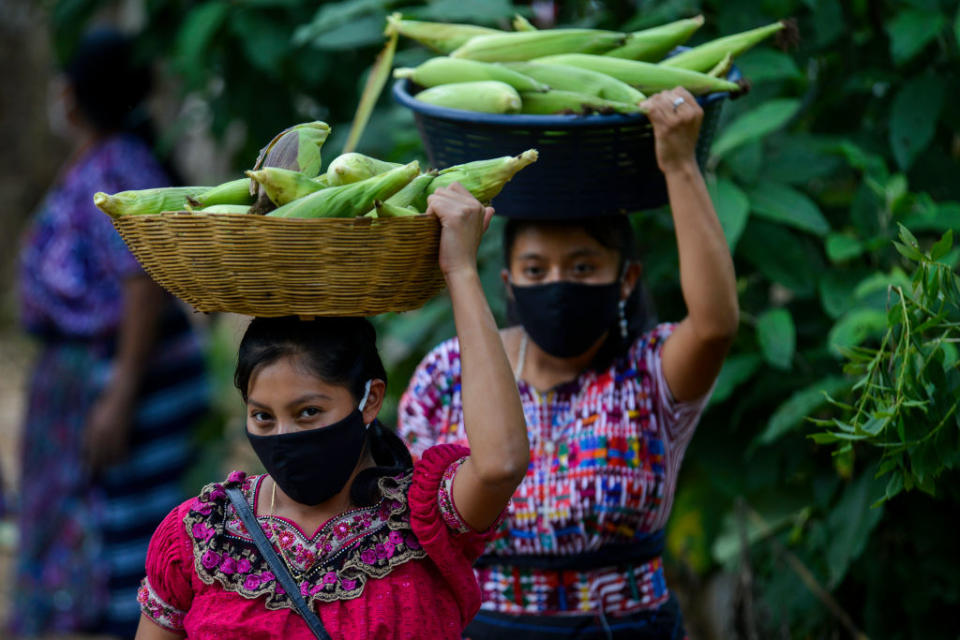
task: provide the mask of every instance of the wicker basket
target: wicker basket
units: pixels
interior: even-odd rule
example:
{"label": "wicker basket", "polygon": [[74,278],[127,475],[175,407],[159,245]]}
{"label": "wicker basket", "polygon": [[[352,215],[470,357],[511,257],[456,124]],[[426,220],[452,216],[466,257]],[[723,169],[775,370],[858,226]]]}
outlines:
{"label": "wicker basket", "polygon": [[229,312],[258,316],[366,316],[418,308],[443,288],[444,280],[438,267],[439,223],[432,215],[380,220],[367,218],[335,219],[277,219],[263,216],[190,213],[177,214],[134,216],[114,219],[114,225],[144,269],[159,284],[201,312]]}
{"label": "wicker basket", "polygon": [[[629,212],[658,207],[667,203],[666,184],[656,162],[652,129],[646,115],[504,115],[480,113],[431,105],[415,99],[416,87],[408,78],[394,83],[393,96],[397,102],[411,109],[431,165],[440,168],[476,159],[517,154],[529,148],[537,148],[541,156],[537,162],[518,173],[492,203],[499,215],[524,219],[558,219]],[[705,112],[697,148],[697,159],[703,167],[728,93],[714,93],[697,98]],[[730,81],[740,80],[740,72],[735,66],[727,76]]]}

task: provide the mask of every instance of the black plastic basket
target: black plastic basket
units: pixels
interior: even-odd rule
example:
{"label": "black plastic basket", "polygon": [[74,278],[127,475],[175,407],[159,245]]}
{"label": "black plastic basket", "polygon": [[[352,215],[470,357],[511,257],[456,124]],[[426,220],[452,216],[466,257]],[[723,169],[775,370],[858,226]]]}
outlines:
{"label": "black plastic basket", "polygon": [[[416,100],[410,80],[404,79],[393,84],[393,95],[398,102],[412,110],[431,165],[440,168],[484,158],[518,154],[529,148],[537,148],[540,154],[538,161],[519,172],[495,199],[493,205],[499,215],[527,219],[559,219],[630,212],[662,206],[667,200],[665,180],[656,163],[652,127],[645,115],[510,115],[488,114],[435,106]],[[727,94],[723,92],[698,97],[705,113],[696,152],[701,168],[707,157]],[[733,82],[740,78],[740,72],[734,67],[727,77]]]}

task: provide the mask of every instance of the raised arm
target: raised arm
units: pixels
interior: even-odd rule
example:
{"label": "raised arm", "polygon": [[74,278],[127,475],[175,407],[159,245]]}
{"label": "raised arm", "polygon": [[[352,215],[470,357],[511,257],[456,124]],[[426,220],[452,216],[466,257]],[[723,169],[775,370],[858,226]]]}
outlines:
{"label": "raised arm", "polygon": [[513,374],[499,336],[496,324],[482,289],[476,265],[476,256],[480,240],[494,210],[484,207],[461,185],[455,184],[450,187],[439,189],[428,198],[428,212],[436,215],[441,222],[440,263],[451,297],[461,356],[463,419],[471,450],[468,460],[459,469],[453,483],[453,497],[460,515],[475,530],[484,530],[494,523],[525,475],[529,460],[529,445],[523,411]]}
{"label": "raised arm", "polygon": [[691,94],[683,88],[656,94],[646,102],[654,129],[658,164],[665,176],[678,244],[681,286],[688,313],[664,344],[662,354],[663,374],[674,398],[679,401],[695,400],[708,391],[716,378],[739,324],[739,312],[733,263],[723,231],[696,161],[695,152],[703,112]]}

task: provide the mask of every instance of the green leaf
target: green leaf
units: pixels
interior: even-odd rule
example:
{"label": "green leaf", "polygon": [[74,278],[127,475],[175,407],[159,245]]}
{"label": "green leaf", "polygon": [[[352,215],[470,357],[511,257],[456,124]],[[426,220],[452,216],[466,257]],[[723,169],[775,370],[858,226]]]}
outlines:
{"label": "green leaf", "polygon": [[[774,411],[763,433],[758,437],[757,442],[761,444],[768,444],[774,442],[801,425],[805,418],[822,407],[827,405],[828,401],[824,393],[835,395],[845,391],[851,386],[851,382],[846,378],[838,376],[832,376],[820,380],[794,393]],[[816,437],[822,434],[816,434],[813,440],[817,441]],[[833,440],[840,439],[835,434]]]}
{"label": "green leaf", "polygon": [[733,252],[746,225],[749,214],[750,203],[745,193],[733,182],[723,177],[708,183],[708,190],[717,212],[718,217],[724,232],[729,248]]}
{"label": "green leaf", "polygon": [[798,237],[785,228],[757,220],[751,220],[741,237],[737,253],[749,262],[768,279],[783,285],[802,298],[813,295],[822,263],[819,253],[806,239]]}
{"label": "green leaf", "polygon": [[202,70],[206,67],[203,63],[204,55],[211,41],[224,22],[231,8],[227,2],[216,1],[197,5],[190,10],[178,32],[174,50],[178,65],[184,72],[192,76],[202,76]]}
{"label": "green leaf", "polygon": [[917,261],[921,261],[923,258],[923,254],[912,246],[902,244],[898,242],[893,242],[894,246],[901,255],[910,260]]}
{"label": "green leaf", "polygon": [[744,114],[728,125],[712,147],[712,155],[720,158],[730,151],[749,141],[760,138],[782,127],[799,111],[801,104],[800,99],[775,99],[764,103]]}
{"label": "green leaf", "polygon": [[509,0],[433,0],[424,7],[416,8],[409,11],[410,16],[419,20],[432,20],[446,22],[466,22],[474,24],[493,24],[500,20],[512,17],[518,11]]}
{"label": "green leaf", "polygon": [[758,340],[764,358],[770,365],[780,369],[789,370],[791,367],[796,345],[796,330],[792,316],[787,309],[782,308],[767,311],[759,316],[756,327]]}
{"label": "green leaf", "polygon": [[919,246],[918,240],[916,238],[907,227],[902,224],[898,224],[899,232],[899,236],[902,242],[910,246],[915,248]]}
{"label": "green leaf", "polygon": [[766,48],[759,48],[748,51],[737,59],[736,63],[745,78],[749,78],[752,84],[758,84],[768,81],[794,79],[802,77],[802,72],[792,57],[782,52]]}
{"label": "green leaf", "polygon": [[817,205],[809,197],[787,185],[764,181],[757,184],[749,193],[749,197],[753,212],[763,218],[822,236],[830,232],[830,226]]}
{"label": "green leaf", "polygon": [[886,29],[890,37],[890,53],[895,65],[901,65],[913,58],[935,37],[945,24],[945,18],[938,12],[932,12],[913,9],[903,9],[891,20],[887,22]]}
{"label": "green leaf", "polygon": [[231,16],[230,25],[231,30],[242,44],[246,58],[253,68],[271,77],[279,80],[282,75],[283,61],[291,50],[287,26],[259,11],[243,10],[234,12]]}
{"label": "green leaf", "polygon": [[921,211],[915,211],[902,219],[902,224],[917,231],[932,231],[943,232],[953,229],[960,229],[960,203],[954,202],[945,202]]}
{"label": "green leaf", "polygon": [[930,251],[931,260],[938,261],[950,251],[953,245],[953,230],[951,229],[946,232],[933,246]]}
{"label": "green leaf", "polygon": [[714,390],[709,402],[711,405],[721,403],[730,397],[737,388],[746,381],[755,373],[762,361],[761,357],[757,353],[734,354],[726,358],[715,383]]}
{"label": "green leaf", "polygon": [[847,313],[833,326],[827,337],[827,344],[831,352],[838,356],[842,356],[842,349],[858,346],[869,337],[878,334],[887,327],[887,314],[883,311],[874,309],[858,308]]}
{"label": "green leaf", "polygon": [[864,246],[858,238],[847,234],[831,233],[826,240],[826,253],[831,262],[835,264],[845,262],[862,254],[864,250]]}
{"label": "green leaf", "polygon": [[903,170],[909,169],[917,157],[930,143],[935,133],[938,119],[944,103],[945,85],[941,78],[929,73],[914,78],[906,82],[895,97],[891,109],[889,135],[890,144],[899,167]]}
{"label": "green leaf", "polygon": [[881,492],[881,484],[874,478],[875,472],[871,470],[865,470],[847,486],[835,507],[830,510],[827,520],[827,525],[829,532],[829,544],[826,555],[827,566],[829,573],[828,588],[833,588],[842,581],[852,561],[861,555],[873,530],[879,522],[884,510],[872,508],[871,503]]}
{"label": "green leaf", "polygon": [[347,0],[339,2],[328,2],[321,5],[310,22],[301,26],[294,32],[293,41],[294,45],[301,45],[320,38],[326,33],[344,25],[363,19],[373,13],[377,14],[381,21],[380,30],[382,35],[384,25],[383,18],[387,9],[396,2],[389,0]]}
{"label": "green leaf", "polygon": [[853,293],[858,283],[862,281],[864,271],[857,269],[831,269],[825,273],[818,283],[818,288],[821,305],[830,318],[837,319],[850,309],[854,304]]}

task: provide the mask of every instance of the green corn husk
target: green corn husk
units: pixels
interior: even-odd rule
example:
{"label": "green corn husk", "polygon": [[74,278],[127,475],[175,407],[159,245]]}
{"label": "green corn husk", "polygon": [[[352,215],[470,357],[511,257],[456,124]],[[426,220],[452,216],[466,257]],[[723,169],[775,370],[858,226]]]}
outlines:
{"label": "green corn husk", "polygon": [[245,214],[249,213],[249,205],[223,204],[218,204],[205,207],[195,212],[198,213],[234,214]]}
{"label": "green corn husk", "polygon": [[575,52],[584,53],[603,53],[622,45],[627,37],[623,33],[590,29],[553,29],[541,31],[513,32],[477,37],[471,40],[450,54],[453,58],[465,58],[490,62],[517,61],[524,61],[556,54]]}
{"label": "green corn husk", "polygon": [[679,20],[656,27],[634,32],[629,34],[624,45],[605,53],[606,56],[654,62],[662,59],[665,54],[688,40],[704,23],[704,18],[701,14],[693,18]]}
{"label": "green corn husk", "polygon": [[446,57],[435,57],[414,68],[399,68],[394,71],[394,78],[409,78],[418,85],[427,88],[454,83],[482,81],[498,81],[509,85],[518,91],[545,91],[550,88],[523,74],[499,64]]}
{"label": "green corn husk", "polygon": [[703,44],[662,61],[661,65],[673,68],[690,70],[703,72],[709,70],[720,62],[728,54],[735,57],[786,27],[785,23],[781,21],[758,28],[719,38]]}
{"label": "green corn husk", "polygon": [[385,200],[404,187],[419,174],[419,164],[415,161],[379,175],[351,184],[327,188],[289,203],[266,214],[271,217],[286,218],[329,218],[362,216],[372,208],[376,200]]}
{"label": "green corn husk", "polygon": [[415,98],[426,103],[449,108],[479,112],[501,114],[518,112],[521,107],[521,100],[517,91],[510,85],[497,81],[470,82],[454,83],[432,87],[416,94]]}
{"label": "green corn husk", "polygon": [[728,53],[719,63],[710,70],[707,74],[713,77],[726,77],[726,76],[733,64],[733,59],[732,55]]}
{"label": "green corn husk", "polygon": [[517,14],[512,21],[512,26],[516,32],[533,31],[538,31],[538,28],[527,20],[524,16]]}
{"label": "green corn husk", "polygon": [[420,210],[425,210],[426,206],[427,188],[438,173],[434,171],[419,175],[415,178],[402,189],[385,201],[392,205]]}
{"label": "green corn husk", "polygon": [[481,202],[487,204],[499,193],[507,182],[520,170],[536,161],[538,157],[537,149],[530,149],[517,156],[505,156],[497,158],[476,161],[450,167],[441,171],[430,183],[427,188],[428,196],[439,188],[449,186],[457,181]]}
{"label": "green corn husk", "polygon": [[575,67],[531,62],[508,62],[503,65],[537,80],[555,90],[572,91],[614,101],[626,103],[638,103],[646,98],[644,94],[623,82],[603,73]]}
{"label": "green corn husk", "polygon": [[214,205],[244,205],[249,206],[254,200],[250,193],[250,180],[246,178],[239,178],[216,186],[194,197],[189,198],[189,203],[193,209],[202,208]]}
{"label": "green corn husk", "polygon": [[468,24],[444,23],[409,20],[404,20],[398,12],[388,17],[387,33],[396,33],[415,40],[428,47],[443,54],[448,54],[466,43],[472,38],[480,36],[504,33],[500,30]]}
{"label": "green corn husk", "polygon": [[[319,174],[322,162],[321,149],[331,131],[330,126],[320,120],[294,125],[280,132],[265,146],[261,149],[253,169],[256,170],[265,165],[298,171],[310,178],[315,177]],[[251,193],[256,186],[251,184]],[[266,162],[269,155],[271,162]]]}
{"label": "green corn husk", "polygon": [[584,115],[595,112],[603,114],[618,113],[626,114],[639,113],[644,110],[637,104],[612,101],[590,95],[570,91],[552,90],[544,93],[525,93],[521,94],[523,102],[522,113],[529,114],[545,115],[563,113],[571,113]]}
{"label": "green corn husk", "polygon": [[188,186],[184,187],[171,187],[123,191],[112,195],[101,192],[94,193],[93,203],[102,211],[112,217],[117,217],[129,215],[142,215],[157,214],[165,212],[186,210],[189,198],[193,198],[213,188],[208,186]]}
{"label": "green corn husk", "polygon": [[388,40],[384,48],[377,57],[369,73],[345,144],[342,151],[347,152],[354,151],[360,139],[382,91],[389,78],[398,41],[398,33],[388,27],[387,33]]}
{"label": "green corn husk", "polygon": [[256,171],[246,171],[249,179],[256,181],[275,205],[281,206],[329,186],[326,174],[311,179],[298,172],[276,167],[265,167]]}
{"label": "green corn husk", "polygon": [[680,86],[695,94],[730,91],[739,91],[739,86],[735,83],[694,71],[644,62],[611,57],[583,54],[565,54],[542,58],[535,61],[552,64],[559,64],[588,69],[612,76],[638,89],[647,95]]}
{"label": "green corn husk", "polygon": [[326,174],[326,180],[329,186],[339,186],[357,182],[378,175],[404,165],[384,161],[356,152],[349,152],[341,155],[334,159],[328,167]]}
{"label": "green corn husk", "polygon": [[374,211],[376,215],[371,217],[385,218],[404,217],[420,215],[423,213],[412,208],[393,204],[388,201],[381,201],[379,200],[375,202],[375,207]]}

